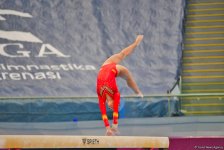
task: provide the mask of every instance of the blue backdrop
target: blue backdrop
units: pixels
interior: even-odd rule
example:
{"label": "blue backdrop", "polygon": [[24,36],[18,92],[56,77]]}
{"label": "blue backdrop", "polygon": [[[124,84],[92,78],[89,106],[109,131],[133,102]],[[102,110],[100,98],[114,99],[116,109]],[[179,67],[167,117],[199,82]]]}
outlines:
{"label": "blue backdrop", "polygon": [[[178,69],[181,53],[182,33],[181,35],[184,5],[184,0],[97,0],[37,0],[33,1],[21,0],[0,0],[0,7],[0,96],[95,96],[95,87],[97,72],[103,61],[111,55],[118,52],[133,42],[137,34],[144,34],[144,40],[132,55],[125,60],[122,64],[129,68],[144,94],[163,93],[172,86],[178,73]],[[127,87],[124,81],[118,79],[118,83],[122,94],[126,95],[133,94],[131,90]]]}

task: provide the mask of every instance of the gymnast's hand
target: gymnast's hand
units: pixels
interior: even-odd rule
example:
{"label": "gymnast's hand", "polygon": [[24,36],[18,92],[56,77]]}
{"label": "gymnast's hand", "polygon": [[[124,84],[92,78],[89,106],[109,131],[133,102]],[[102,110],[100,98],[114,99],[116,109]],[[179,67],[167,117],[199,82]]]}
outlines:
{"label": "gymnast's hand", "polygon": [[135,41],[135,44],[138,46],[143,39],[144,35],[138,35]]}

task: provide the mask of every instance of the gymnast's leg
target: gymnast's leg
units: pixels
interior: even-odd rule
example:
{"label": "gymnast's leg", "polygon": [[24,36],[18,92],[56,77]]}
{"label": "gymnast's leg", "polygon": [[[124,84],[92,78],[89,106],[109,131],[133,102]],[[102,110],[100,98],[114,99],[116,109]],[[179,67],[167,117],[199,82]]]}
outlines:
{"label": "gymnast's leg", "polygon": [[143,35],[138,35],[135,41],[136,42],[134,42],[127,47],[122,50],[120,50],[122,51],[118,53],[113,55],[106,60],[103,64],[104,65],[111,63],[114,63],[119,64],[124,58],[125,60],[125,57],[131,54],[135,48],[139,45],[143,38]]}

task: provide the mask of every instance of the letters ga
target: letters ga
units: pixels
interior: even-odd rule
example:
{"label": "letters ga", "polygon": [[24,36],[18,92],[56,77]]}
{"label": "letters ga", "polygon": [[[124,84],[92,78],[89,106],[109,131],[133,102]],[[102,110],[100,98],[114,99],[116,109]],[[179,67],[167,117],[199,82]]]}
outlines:
{"label": "letters ga", "polygon": [[[6,44],[0,44],[0,55],[3,56],[12,58],[23,57],[31,57],[31,51],[25,49],[23,44],[19,43],[8,43]],[[42,44],[37,55],[34,57],[47,57],[49,55],[54,55],[58,57],[70,57],[70,55],[66,55],[61,52],[57,49],[51,45],[49,44]],[[10,48],[10,46],[12,46],[16,47],[15,53],[12,54],[7,51],[11,51]]]}

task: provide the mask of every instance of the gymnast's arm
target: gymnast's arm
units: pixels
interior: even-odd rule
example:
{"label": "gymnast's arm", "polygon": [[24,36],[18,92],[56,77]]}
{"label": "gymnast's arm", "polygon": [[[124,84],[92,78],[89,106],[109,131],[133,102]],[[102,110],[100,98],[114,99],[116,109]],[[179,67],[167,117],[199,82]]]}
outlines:
{"label": "gymnast's arm", "polygon": [[129,71],[126,67],[120,65],[116,65],[116,67],[118,71],[118,76],[126,80],[127,84],[138,96],[143,97],[143,95],[139,88],[138,87],[134,79]]}

